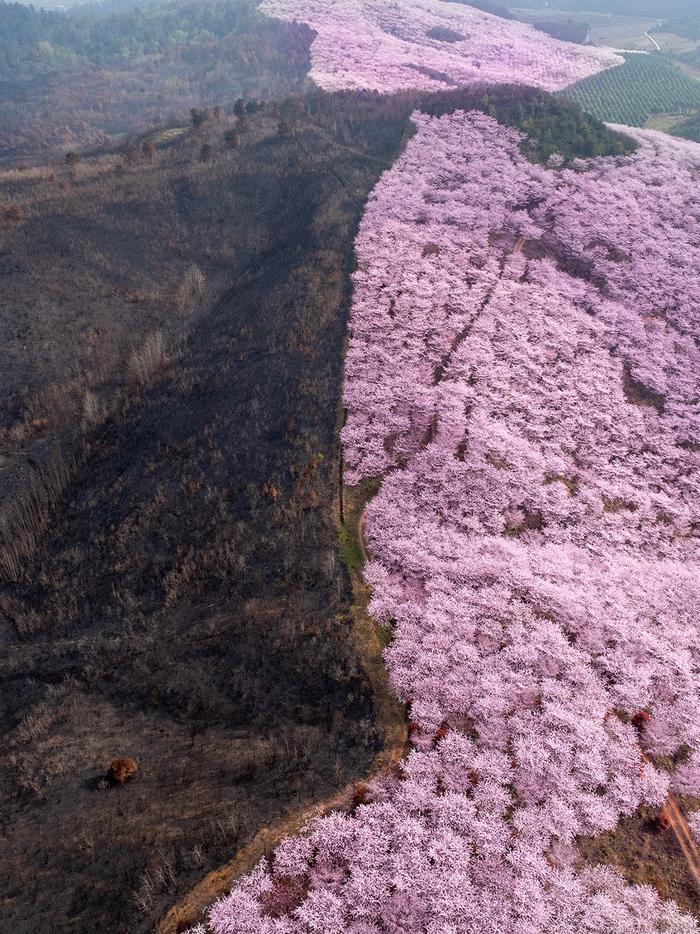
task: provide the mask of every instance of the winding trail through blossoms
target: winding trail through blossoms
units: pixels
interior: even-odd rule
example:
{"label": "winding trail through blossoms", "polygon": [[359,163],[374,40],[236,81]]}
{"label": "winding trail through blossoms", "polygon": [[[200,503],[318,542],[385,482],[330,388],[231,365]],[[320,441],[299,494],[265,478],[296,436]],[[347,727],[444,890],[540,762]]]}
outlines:
{"label": "winding trail through blossoms", "polygon": [[365,538],[366,514],[366,509],[363,508],[359,516],[357,524],[357,538],[361,553],[363,565],[368,564],[369,558]]}
{"label": "winding trail through blossoms", "polygon": [[681,850],[700,897],[700,849],[676,797],[674,793],[670,792],[660,816],[666,818]]}

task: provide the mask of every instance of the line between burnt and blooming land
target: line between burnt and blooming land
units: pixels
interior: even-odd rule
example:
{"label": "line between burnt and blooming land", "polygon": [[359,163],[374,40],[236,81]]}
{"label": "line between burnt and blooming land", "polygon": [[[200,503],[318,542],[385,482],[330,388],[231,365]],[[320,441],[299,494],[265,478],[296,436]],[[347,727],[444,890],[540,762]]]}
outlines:
{"label": "line between burnt and blooming land", "polygon": [[[382,658],[384,644],[366,609],[370,593],[362,579],[362,568],[349,567],[353,592],[353,623],[365,673],[371,685],[376,707],[376,722],[383,735],[383,744],[372,765],[370,772],[321,802],[303,806],[286,817],[261,830],[226,863],[209,873],[172,906],[154,929],[154,934],[176,934],[197,924],[206,925],[206,911],[240,879],[253,870],[262,859],[269,856],[283,839],[299,834],[309,823],[335,810],[347,812],[364,798],[366,784],[382,774],[391,774],[399,767],[407,752],[408,732],[404,706],[397,702],[389,684]],[[356,534],[363,565],[370,559],[364,538],[365,494],[361,491],[347,490],[343,496],[350,504],[346,517]]]}

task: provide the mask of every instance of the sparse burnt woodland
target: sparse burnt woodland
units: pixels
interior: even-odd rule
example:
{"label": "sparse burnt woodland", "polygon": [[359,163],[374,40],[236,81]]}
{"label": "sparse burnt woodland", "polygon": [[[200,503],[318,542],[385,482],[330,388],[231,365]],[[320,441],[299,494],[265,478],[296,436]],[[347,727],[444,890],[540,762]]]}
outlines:
{"label": "sparse burnt woodland", "polygon": [[[3,298],[16,304],[26,324],[6,334],[9,361],[4,391],[18,400],[1,434],[6,471],[19,462],[4,505],[5,530],[27,532],[28,540],[4,535],[0,597],[2,926],[17,932],[53,931],[146,931],[178,893],[233,853],[258,827],[364,773],[382,740],[373,723],[373,698],[351,630],[347,576],[338,558],[334,511],[337,498],[336,433],[353,238],[367,193],[400,148],[407,127],[405,106],[377,108],[370,101],[321,99],[239,121],[235,148],[224,125],[210,122],[170,149],[126,159],[123,154],[49,171],[3,175]],[[75,383],[56,382],[73,358]],[[66,476],[49,484],[49,462]]]}
{"label": "sparse burnt woodland", "polygon": [[156,124],[177,123],[190,107],[231,107],[238,96],[278,98],[303,90],[308,85],[309,47],[313,35],[307,26],[276,21],[259,13],[255,0],[222,0],[216,3],[187,0],[168,0],[134,9],[110,3],[92,4],[66,14],[33,9],[19,3],[0,3],[0,161],[46,158],[70,147],[107,144],[127,133],[141,132]]}

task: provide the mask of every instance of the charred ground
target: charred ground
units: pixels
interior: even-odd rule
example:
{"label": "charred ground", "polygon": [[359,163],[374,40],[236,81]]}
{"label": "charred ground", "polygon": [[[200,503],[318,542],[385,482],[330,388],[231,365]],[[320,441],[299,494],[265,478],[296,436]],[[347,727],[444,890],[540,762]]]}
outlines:
{"label": "charred ground", "polygon": [[[261,825],[363,773],[382,740],[373,724],[372,694],[353,641],[348,577],[338,559],[334,514],[337,491],[336,433],[352,244],[360,209],[385,162],[393,159],[407,127],[403,108],[381,112],[367,103],[331,104],[309,116],[303,109],[286,116],[296,127],[278,132],[279,119],[259,118],[235,153],[223,147],[204,165],[188,146],[116,176],[112,166],[68,180],[63,209],[56,203],[55,222],[79,269],[84,247],[118,252],[91,270],[102,288],[134,273],[117,260],[131,230],[130,260],[155,277],[158,256],[166,276],[182,263],[177,245],[168,250],[158,235],[168,224],[196,243],[209,239],[212,253],[228,242],[227,271],[203,249],[200,264],[219,291],[187,324],[164,329],[165,347],[147,383],[110,375],[96,390],[107,411],[93,427],[50,427],[51,413],[33,418],[38,426],[5,435],[6,457],[28,444],[38,454],[44,434],[76,458],[70,487],[52,506],[34,553],[13,581],[3,581],[0,614],[2,653],[2,867],[2,922],[17,931],[144,931],[180,890],[223,860]],[[140,185],[147,172],[157,172],[169,209],[129,227],[138,211]],[[101,781],[114,756],[131,756],[140,765],[137,777],[119,788]],[[101,319],[98,289],[83,296],[81,313]],[[151,325],[130,316],[121,324],[143,335]],[[352,126],[353,152],[344,146],[340,126]],[[75,279],[68,277],[65,300],[76,302]]]}

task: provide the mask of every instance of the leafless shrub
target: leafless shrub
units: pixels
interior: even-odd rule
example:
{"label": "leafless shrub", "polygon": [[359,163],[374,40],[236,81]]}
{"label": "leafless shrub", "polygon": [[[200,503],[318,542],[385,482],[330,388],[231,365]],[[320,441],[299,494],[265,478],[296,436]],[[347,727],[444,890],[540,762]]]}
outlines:
{"label": "leafless shrub", "polygon": [[75,476],[77,465],[75,458],[66,456],[57,449],[33,475],[24,490],[14,498],[0,514],[0,576],[13,582],[21,578],[27,560],[34,554],[39,537],[49,520],[51,512]]}
{"label": "leafless shrub", "polygon": [[196,868],[200,868],[204,865],[205,861],[204,851],[201,844],[195,844],[191,851],[191,859],[193,863]]}
{"label": "leafless shrub", "polygon": [[141,875],[138,888],[133,894],[133,899],[138,909],[145,914],[149,914],[152,910],[155,899],[176,880],[176,876],[173,857],[158,851],[145,872]]}
{"label": "leafless shrub", "polygon": [[153,880],[148,872],[144,872],[141,876],[138,889],[133,894],[133,899],[139,911],[145,914],[149,914],[153,905],[154,900],[157,894],[156,888]]}
{"label": "leafless shrub", "polygon": [[131,378],[140,386],[145,387],[151,385],[168,361],[167,347],[165,338],[162,331],[158,330],[148,335],[140,349],[133,349],[128,362],[128,368]]}
{"label": "leafless shrub", "polygon": [[68,676],[61,683],[47,687],[43,697],[22,715],[16,727],[7,737],[7,748],[11,752],[4,761],[11,767],[18,789],[33,794],[41,794],[55,777],[69,772],[74,766],[74,760],[70,752],[56,744],[56,736],[61,724],[74,718],[79,700],[79,688],[74,678]]}
{"label": "leafless shrub", "polygon": [[58,425],[74,420],[80,411],[80,397],[83,390],[83,381],[79,376],[63,382],[50,384],[29,396],[25,410],[25,416],[29,424],[35,428],[39,428]]}
{"label": "leafless shrub", "polygon": [[188,585],[194,580],[198,570],[196,562],[191,553],[188,553],[176,566],[169,571],[165,577],[164,581],[165,603],[166,607],[172,607],[177,603],[178,599]]}
{"label": "leafless shrub", "polygon": [[244,837],[248,831],[247,825],[243,816],[238,813],[234,808],[230,812],[221,817],[213,818],[209,820],[209,837],[219,840],[224,843],[234,845],[240,839]]}
{"label": "leafless shrub", "polygon": [[18,636],[23,637],[31,637],[40,631],[43,625],[43,619],[39,613],[35,610],[30,608],[25,611],[16,613],[13,617],[13,623]]}
{"label": "leafless shrub", "polygon": [[26,211],[22,205],[13,203],[0,208],[0,221],[4,221],[8,225],[19,224],[26,218]]}
{"label": "leafless shrub", "polygon": [[190,314],[195,306],[201,299],[204,293],[205,285],[205,277],[198,265],[192,264],[187,270],[176,290],[175,297],[175,307],[178,313],[184,317]]}
{"label": "leafless shrub", "polygon": [[56,711],[46,704],[39,704],[21,718],[15,732],[15,738],[18,743],[35,743],[46,735],[56,719]]}
{"label": "leafless shrub", "polygon": [[32,431],[31,427],[25,420],[21,420],[14,423],[9,430],[7,434],[11,441],[16,444],[21,444],[31,435]]}
{"label": "leafless shrub", "polygon": [[84,392],[82,402],[82,424],[84,429],[90,429],[96,427],[102,419],[103,415],[103,410],[95,393],[87,388]]}
{"label": "leafless shrub", "polygon": [[[83,430],[94,427],[103,419],[105,412],[91,386],[95,377],[94,373],[87,374],[78,370],[72,378],[63,381],[51,383],[29,395],[24,406],[24,421],[14,425],[16,440],[20,441],[43,429],[71,425],[76,426],[80,424]],[[102,369],[109,373],[111,367],[104,365]],[[115,352],[110,348],[113,358]]]}

